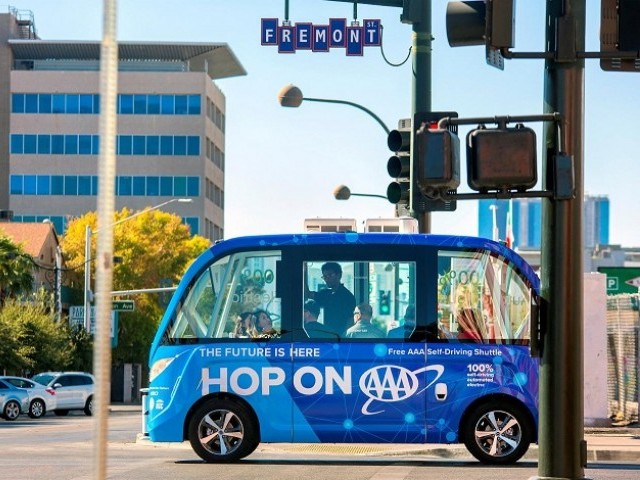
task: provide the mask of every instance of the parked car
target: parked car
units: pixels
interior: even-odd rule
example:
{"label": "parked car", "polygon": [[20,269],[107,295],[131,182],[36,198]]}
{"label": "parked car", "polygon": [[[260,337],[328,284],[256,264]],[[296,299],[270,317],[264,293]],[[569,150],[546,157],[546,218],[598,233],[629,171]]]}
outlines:
{"label": "parked car", "polygon": [[53,388],[56,393],[56,406],[54,410],[54,414],[60,416],[64,416],[68,414],[70,410],[82,410],[88,416],[92,415],[95,381],[93,375],[83,372],[44,372],[34,376],[32,380],[45,386]]}
{"label": "parked car", "polygon": [[9,383],[18,388],[25,389],[29,397],[29,401],[27,413],[32,418],[40,418],[49,411],[54,411],[56,407],[56,391],[51,387],[46,387],[38,383],[23,377],[7,376],[1,376],[0,380]]}
{"label": "parked car", "polygon": [[0,380],[0,416],[6,420],[13,421],[17,419],[21,413],[27,412],[29,404],[29,397],[27,392],[23,389],[18,388],[11,384],[3,380]]}

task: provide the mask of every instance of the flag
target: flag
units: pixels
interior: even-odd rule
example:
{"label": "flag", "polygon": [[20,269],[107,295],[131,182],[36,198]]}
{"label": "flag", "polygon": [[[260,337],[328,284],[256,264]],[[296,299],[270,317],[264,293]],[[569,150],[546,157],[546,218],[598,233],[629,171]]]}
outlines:
{"label": "flag", "polygon": [[492,240],[497,241],[499,240],[499,230],[497,224],[497,216],[496,209],[497,211],[497,207],[494,203],[494,205],[490,205],[489,208],[492,212]]}
{"label": "flag", "polygon": [[505,242],[506,246],[513,249],[514,239],[515,241],[512,226],[512,198],[509,201],[509,206],[506,218],[506,230],[505,237],[506,235]]}

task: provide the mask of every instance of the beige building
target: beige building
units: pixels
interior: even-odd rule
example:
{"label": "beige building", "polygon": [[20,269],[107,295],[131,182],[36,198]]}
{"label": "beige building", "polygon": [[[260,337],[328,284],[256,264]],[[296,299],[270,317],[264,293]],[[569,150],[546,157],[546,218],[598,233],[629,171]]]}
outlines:
{"label": "beige building", "polygon": [[[225,97],[213,80],[247,74],[230,49],[225,43],[142,43],[120,42],[117,108],[117,133],[116,208],[139,210],[178,198],[190,198],[192,203],[170,203],[163,209],[179,214],[194,232],[213,240],[221,239],[224,233]],[[0,135],[0,214],[6,217],[12,212],[14,222],[38,222],[50,218],[59,233],[64,233],[68,220],[97,208],[100,98],[99,89],[100,42],[48,41],[37,39],[32,14],[11,9],[8,14],[0,14],[0,67],[4,73],[0,75],[0,123],[7,135]]]}
{"label": "beige building", "polygon": [[55,291],[55,271],[63,267],[63,261],[59,251],[59,244],[58,237],[51,223],[24,223],[0,222],[0,234],[7,237],[22,248],[25,253],[33,259],[34,291],[43,288],[50,291]]}

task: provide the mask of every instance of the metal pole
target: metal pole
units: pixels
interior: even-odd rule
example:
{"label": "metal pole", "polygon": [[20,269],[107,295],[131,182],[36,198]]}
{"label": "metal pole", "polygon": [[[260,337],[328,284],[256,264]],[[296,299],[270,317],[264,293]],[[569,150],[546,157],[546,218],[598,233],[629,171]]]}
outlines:
{"label": "metal pole", "polygon": [[386,125],[376,114],[367,108],[361,105],[354,102],[342,100],[327,99],[315,98],[304,97],[303,100],[306,101],[325,103],[330,103],[347,105],[352,106],[359,109],[363,111],[373,118],[383,129],[387,136],[390,132],[390,129]]}
{"label": "metal pole", "polygon": [[85,257],[84,268],[84,327],[86,331],[90,333],[90,301],[91,301],[89,293],[91,276],[91,242],[90,242],[92,233],[90,225],[86,225],[85,230],[85,252],[84,259]]}
{"label": "metal pole", "polygon": [[[424,0],[418,3],[419,12],[412,26],[413,31],[412,38],[413,73],[412,90],[412,120],[416,112],[431,112],[431,56],[432,52],[431,11],[431,0]],[[431,233],[431,223],[430,212],[415,211],[414,197],[419,194],[414,177],[414,172],[412,167],[410,182],[412,192],[410,210],[417,220],[420,233]],[[412,145],[410,151],[414,150],[412,134],[411,139]]]}
{"label": "metal pole", "polygon": [[[540,373],[540,410],[538,475],[537,479],[583,479],[586,462],[586,444],[584,440],[583,303],[583,238],[582,223],[583,201],[584,61],[571,54],[571,48],[583,52],[585,44],[585,0],[548,0],[547,5],[546,42],[550,52],[558,52],[555,58],[547,59],[545,65],[544,109],[548,112],[558,111],[562,116],[565,128],[564,142],[560,146],[556,128],[545,124],[545,171],[553,172],[553,155],[557,146],[561,151],[573,156],[575,173],[575,199],[559,201],[543,199],[541,286],[542,302],[546,310]],[[546,182],[553,181],[549,174]]]}
{"label": "metal pole", "polygon": [[56,322],[60,323],[62,315],[62,301],[61,297],[62,289],[62,253],[61,249],[59,245],[57,245],[55,255],[55,291],[56,293],[55,298]]}
{"label": "metal pole", "polygon": [[103,0],[103,32],[100,59],[100,95],[101,101],[99,123],[100,141],[99,174],[98,225],[105,225],[98,234],[96,289],[96,332],[94,338],[94,372],[96,379],[94,406],[94,479],[103,480],[107,478],[107,458],[108,408],[110,400],[111,370],[111,347],[110,343],[111,297],[113,274],[113,228],[110,224],[113,218],[115,203],[114,189],[115,185],[115,171],[116,107],[118,71],[118,48],[116,32],[117,0]]}

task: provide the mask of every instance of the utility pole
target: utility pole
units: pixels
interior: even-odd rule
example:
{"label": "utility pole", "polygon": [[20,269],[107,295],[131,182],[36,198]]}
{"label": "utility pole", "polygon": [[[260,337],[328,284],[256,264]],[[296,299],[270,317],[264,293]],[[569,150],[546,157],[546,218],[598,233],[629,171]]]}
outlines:
{"label": "utility pole", "polygon": [[[403,16],[402,21],[411,21],[413,30],[412,37],[412,60],[413,68],[412,91],[412,120],[417,112],[431,112],[432,84],[431,86],[432,42],[433,38],[431,30],[432,24],[432,10],[431,0],[424,0],[410,3],[410,18]],[[416,191],[417,187],[417,179],[413,178],[415,168],[412,167],[410,183],[412,192],[410,209],[412,214],[418,221],[419,233],[431,233],[431,216],[429,211],[422,211],[417,205],[413,205],[413,200],[420,194]],[[411,151],[413,156],[414,148],[414,135],[411,135]],[[416,126],[411,126],[414,131]]]}
{"label": "utility pole", "polygon": [[[432,0],[359,0],[355,2],[351,0],[329,0],[348,3],[363,4],[402,8],[401,21],[412,25],[412,95],[411,116],[412,120],[416,113],[426,113],[431,112],[431,106],[432,86],[431,82],[432,36]],[[418,219],[419,233],[431,233],[431,221],[430,212],[422,205],[418,205],[413,201],[421,197],[414,175],[413,168],[411,168],[410,187],[411,191],[409,208],[411,215]],[[411,139],[412,145],[414,135],[412,133]],[[409,151],[413,153],[413,145]]]}
{"label": "utility pole", "polygon": [[[546,39],[547,51],[556,53],[547,59],[545,65],[544,112],[559,112],[563,118],[564,144],[559,145],[558,133],[552,125],[546,123],[544,137],[545,163],[544,172],[554,172],[551,164],[556,147],[574,158],[575,196],[572,200],[555,201],[543,199],[542,231],[541,286],[542,305],[546,312],[544,325],[540,373],[539,416],[539,447],[538,476],[533,479],[583,479],[586,460],[586,444],[584,440],[583,359],[583,234],[582,223],[583,202],[584,60],[575,55],[577,51],[585,51],[585,0],[549,0],[547,4]],[[547,187],[552,187],[553,178],[547,173]]]}

